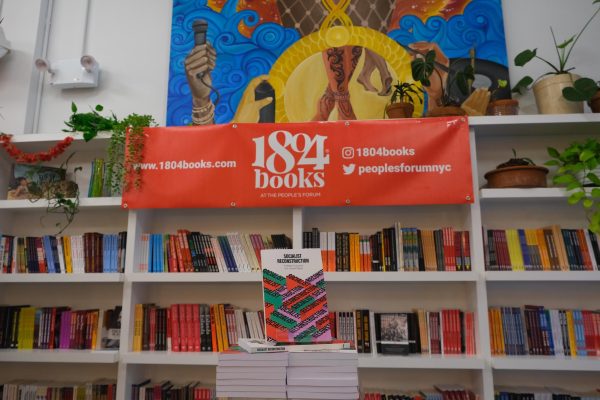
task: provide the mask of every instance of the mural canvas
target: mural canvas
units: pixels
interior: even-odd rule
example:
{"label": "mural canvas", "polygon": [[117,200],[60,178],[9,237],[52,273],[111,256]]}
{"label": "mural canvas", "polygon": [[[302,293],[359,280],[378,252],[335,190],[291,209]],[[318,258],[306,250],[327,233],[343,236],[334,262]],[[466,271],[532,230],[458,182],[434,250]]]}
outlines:
{"label": "mural canvas", "polygon": [[[475,63],[475,81],[473,86],[497,88],[498,80],[508,80],[508,69],[502,13],[501,0],[174,0],[172,23],[167,116],[167,126],[237,122],[294,122],[382,118],[385,105],[389,102],[392,85],[398,81],[413,82],[410,62],[432,50],[436,53],[436,67],[442,80],[451,82],[453,74],[468,64]],[[441,94],[433,84],[426,91],[424,104],[416,103],[415,116],[420,115],[438,102]],[[508,89],[500,89],[495,94],[500,98],[509,96]],[[450,86],[449,93],[459,99],[463,95]]]}

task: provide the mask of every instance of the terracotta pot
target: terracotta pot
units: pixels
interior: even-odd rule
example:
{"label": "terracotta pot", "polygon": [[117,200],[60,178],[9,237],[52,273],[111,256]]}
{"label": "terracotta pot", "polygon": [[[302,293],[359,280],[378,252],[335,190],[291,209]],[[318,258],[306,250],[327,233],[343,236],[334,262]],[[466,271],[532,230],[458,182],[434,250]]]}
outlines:
{"label": "terracotta pot", "polygon": [[397,119],[398,118],[411,118],[413,114],[414,110],[414,105],[406,102],[397,103],[389,104],[386,108],[386,113],[389,118]]}
{"label": "terracotta pot", "polygon": [[519,104],[518,100],[510,99],[499,99],[491,102],[488,106],[487,111],[487,115],[501,116],[506,115],[519,115]]}
{"label": "terracotta pot", "polygon": [[600,113],[600,90],[598,91],[597,91],[595,95],[588,103],[593,113]]}
{"label": "terracotta pot", "polygon": [[548,172],[548,168],[537,166],[516,166],[512,167],[509,167],[497,169],[487,172],[484,177],[488,182],[488,188],[522,188],[547,187],[546,176]]}
{"label": "terracotta pot", "polygon": [[465,111],[462,108],[454,106],[445,106],[441,107],[438,107],[431,110],[426,113],[426,117],[433,117],[454,116],[463,116],[467,115]]}
{"label": "terracotta pot", "polygon": [[572,87],[574,81],[580,78],[578,75],[570,74],[561,74],[557,75],[551,75],[542,79],[533,85],[533,89],[539,113],[544,114],[560,114],[583,113],[583,102],[574,102],[566,100],[562,94],[562,90],[567,87]]}

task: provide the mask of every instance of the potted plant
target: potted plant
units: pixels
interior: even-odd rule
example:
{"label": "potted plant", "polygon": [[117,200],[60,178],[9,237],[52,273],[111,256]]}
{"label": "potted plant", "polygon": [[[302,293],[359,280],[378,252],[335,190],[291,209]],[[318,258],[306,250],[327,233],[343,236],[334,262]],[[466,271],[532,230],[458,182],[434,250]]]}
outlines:
{"label": "potted plant", "polygon": [[579,102],[583,101],[587,102],[593,113],[600,113],[600,81],[596,82],[589,78],[580,78],[574,82],[573,87],[568,87],[563,90],[563,95],[567,100],[572,101]]}
{"label": "potted plant", "polygon": [[518,115],[519,109],[519,104],[518,100],[514,99],[497,99],[496,97],[499,90],[508,87],[508,81],[499,79],[498,82],[497,88],[491,91],[491,100],[487,108],[487,115],[493,115],[497,116],[508,115]]}
{"label": "potted plant", "polygon": [[[449,94],[448,88],[455,84],[464,95],[470,94],[470,84],[474,79],[474,70],[472,65],[467,65],[462,71],[458,71],[455,75],[444,84],[440,84],[440,88],[442,94],[435,108],[427,112],[426,116],[430,117],[443,116],[466,115],[466,112],[460,108],[460,102]],[[434,50],[430,50],[424,56],[415,58],[411,63],[411,67],[413,79],[420,82],[423,86],[428,87],[432,84],[430,78],[435,71],[441,83],[445,81],[436,67],[436,55]]]}
{"label": "potted plant", "polygon": [[413,114],[415,97],[419,100],[420,104],[423,104],[422,91],[415,83],[402,82],[398,81],[398,83],[393,86],[393,90],[390,101],[390,104],[386,106],[386,113],[389,118],[411,118]]}
{"label": "potted plant", "polygon": [[600,142],[596,139],[591,138],[583,142],[572,142],[564,151],[560,152],[556,149],[551,147],[547,149],[551,160],[545,163],[545,165],[558,167],[556,174],[553,178],[553,183],[557,185],[565,185],[566,189],[569,194],[568,203],[572,205],[578,204],[582,204],[586,212],[589,223],[589,229],[596,233],[600,233],[600,204],[598,201],[600,197],[600,179],[598,169],[600,165]]}
{"label": "potted plant", "polygon": [[[572,87],[574,82],[580,77],[570,73],[575,67],[568,67],[568,61],[573,50],[578,41],[588,26],[600,11],[600,5],[585,24],[578,34],[571,37],[559,44],[552,28],[550,29],[558,57],[558,64],[554,64],[546,59],[537,55],[537,49],[529,50],[525,50],[517,55],[514,61],[516,66],[524,66],[535,58],[544,62],[552,69],[535,80],[530,76],[526,76],[519,81],[513,89],[513,92],[522,94],[532,83],[537,106],[540,113],[545,114],[576,113],[583,113],[583,105],[582,101],[574,102],[567,101],[563,96],[563,90],[568,87]],[[592,4],[599,4],[600,0],[594,0]]]}
{"label": "potted plant", "polygon": [[488,182],[487,187],[492,188],[524,188],[547,187],[546,176],[549,170],[545,167],[537,166],[530,158],[517,157],[516,151],[513,148],[513,157],[506,162],[499,165],[494,170],[487,172],[484,176]]}

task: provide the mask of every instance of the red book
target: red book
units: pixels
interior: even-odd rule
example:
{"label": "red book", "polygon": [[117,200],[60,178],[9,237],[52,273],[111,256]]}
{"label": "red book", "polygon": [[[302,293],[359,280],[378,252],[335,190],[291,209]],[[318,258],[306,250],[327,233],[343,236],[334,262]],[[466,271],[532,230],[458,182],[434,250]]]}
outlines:
{"label": "red book", "polygon": [[194,337],[193,322],[192,318],[193,309],[192,304],[185,304],[185,324],[186,328],[185,331],[187,346],[187,352],[193,352],[195,347],[194,342]]}
{"label": "red book", "polygon": [[177,352],[181,351],[180,323],[179,314],[179,305],[175,304],[171,306],[170,316],[171,320],[171,335],[172,335],[171,339],[172,351]]}
{"label": "red book", "polygon": [[42,239],[41,237],[35,237],[35,243],[37,255],[39,271],[41,273],[46,273],[47,269],[45,257],[45,253],[43,248]]}
{"label": "red book", "polygon": [[168,271],[171,272],[178,272],[177,259],[177,255],[175,247],[175,239],[174,235],[167,235],[168,237],[168,245],[167,249],[168,251],[167,255],[168,263]]}
{"label": "red book", "polygon": [[179,322],[179,336],[180,352],[188,352],[188,339],[187,328],[185,304],[179,304],[178,316]]}
{"label": "red book", "polygon": [[579,240],[580,247],[583,258],[583,262],[585,270],[593,271],[593,266],[590,254],[590,250],[587,245],[586,234],[583,229],[576,230],[577,237]]}
{"label": "red book", "polygon": [[199,304],[192,304],[192,313],[193,335],[193,342],[194,346],[193,351],[200,352],[200,333],[199,310]]}
{"label": "red book", "polygon": [[596,356],[600,356],[600,313],[596,312],[595,312],[591,315],[593,316],[594,328],[595,346],[596,352]]}
{"label": "red book", "polygon": [[583,323],[584,329],[585,347],[588,356],[594,356],[596,352],[595,348],[594,325],[591,311],[587,310],[582,310]]}
{"label": "red book", "polygon": [[182,271],[189,272],[194,272],[192,261],[191,253],[187,236],[190,232],[186,230],[178,230],[177,233],[181,250],[184,270]]}
{"label": "red book", "polygon": [[171,311],[171,307],[167,308],[166,309],[166,350],[172,351],[173,341],[172,336],[172,332]]}
{"label": "red book", "polygon": [[445,261],[446,271],[456,271],[456,264],[454,242],[454,235],[453,228],[447,227],[442,229],[444,246],[444,255]]}

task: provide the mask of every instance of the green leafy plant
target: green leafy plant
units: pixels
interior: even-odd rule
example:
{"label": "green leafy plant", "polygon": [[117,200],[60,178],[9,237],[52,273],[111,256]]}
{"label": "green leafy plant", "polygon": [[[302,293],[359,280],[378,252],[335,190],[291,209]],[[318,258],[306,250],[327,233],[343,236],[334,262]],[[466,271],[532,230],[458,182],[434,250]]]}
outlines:
{"label": "green leafy plant", "polygon": [[393,85],[393,90],[390,101],[391,104],[406,102],[405,103],[415,104],[415,97],[419,100],[420,104],[423,104],[423,98],[422,96],[423,90],[414,83],[401,82],[399,80],[397,84]]}
{"label": "green leafy plant", "polygon": [[569,192],[568,203],[572,205],[581,204],[585,209],[589,224],[589,229],[596,233],[600,233],[600,188],[596,188],[586,189],[595,186],[600,186],[600,177],[596,174],[597,169],[600,165],[600,142],[595,139],[589,139],[584,142],[572,142],[564,151],[560,152],[557,149],[550,147],[547,150],[551,160],[545,163],[545,165],[558,167],[556,174],[553,179],[554,184],[559,185],[565,185],[568,192]]}
{"label": "green leafy plant", "polygon": [[[122,193],[123,187],[127,189],[131,187],[139,188],[141,184],[141,171],[137,165],[143,160],[144,136],[144,128],[155,124],[153,117],[149,115],[140,115],[133,113],[120,120],[113,112],[109,117],[100,114],[105,108],[101,105],[97,105],[89,112],[79,113],[76,104],[72,103],[71,108],[72,114],[64,124],[70,128],[64,132],[82,132],[84,140],[88,141],[97,136],[99,132],[106,131],[112,132],[107,150],[106,171],[106,185],[113,195]],[[129,143],[126,148],[126,138],[129,129]]]}
{"label": "green leafy plant", "polygon": [[497,82],[497,86],[494,90],[490,90],[490,101],[494,101],[497,100],[496,95],[497,97],[499,91],[502,89],[506,88],[508,85],[508,80],[498,79]]}
{"label": "green leafy plant", "polygon": [[600,89],[600,82],[596,82],[589,78],[580,78],[573,83],[573,87],[568,87],[563,89],[562,93],[564,98],[568,100],[577,102],[582,101],[590,101]]}
{"label": "green leafy plant", "polygon": [[505,168],[519,166],[534,166],[536,165],[533,161],[532,159],[524,157],[517,157],[516,149],[512,149],[513,154],[513,158],[509,159],[508,161],[497,166],[496,169],[500,169]]}
{"label": "green leafy plant", "polygon": [[[471,90],[471,83],[474,79],[474,70],[473,66],[469,64],[462,70],[456,72],[452,78],[447,80],[446,85],[441,84],[440,88],[442,93],[438,106],[443,106],[460,105],[460,101],[450,95],[448,89],[455,84],[464,95],[470,94]],[[415,58],[411,63],[411,67],[413,79],[420,82],[424,87],[431,87],[431,76],[436,73],[441,83],[444,80],[436,67],[436,55],[434,50],[430,50],[422,57]]]}
{"label": "green leafy plant", "polygon": [[[553,28],[549,27],[558,59],[558,64],[554,64],[547,59],[539,56],[537,53],[537,48],[524,50],[515,57],[514,62],[516,66],[523,67],[535,58],[541,61],[551,68],[551,71],[544,74],[534,81],[532,77],[527,75],[520,80],[512,89],[513,92],[522,94],[524,90],[528,89],[530,85],[544,76],[555,74],[567,74],[575,68],[573,67],[568,67],[568,62],[574,48],[582,35],[587,28],[600,11],[600,7],[598,7],[579,32],[579,33],[565,40],[559,44],[556,39]],[[592,4],[600,4],[600,0],[593,0]]]}
{"label": "green leafy plant", "polygon": [[41,217],[42,222],[47,215],[59,214],[64,216],[65,222],[57,222],[55,226],[61,229],[55,234],[59,235],[74,221],[75,217],[79,211],[79,190],[78,185],[74,182],[76,173],[83,169],[80,167],[75,167],[72,172],[72,179],[67,181],[68,163],[75,153],[72,153],[59,167],[64,173],[63,180],[56,182],[50,182],[40,186],[31,179],[36,172],[36,168],[32,168],[28,177],[31,183],[28,185],[29,199],[32,203],[41,200],[47,200],[46,215]]}

